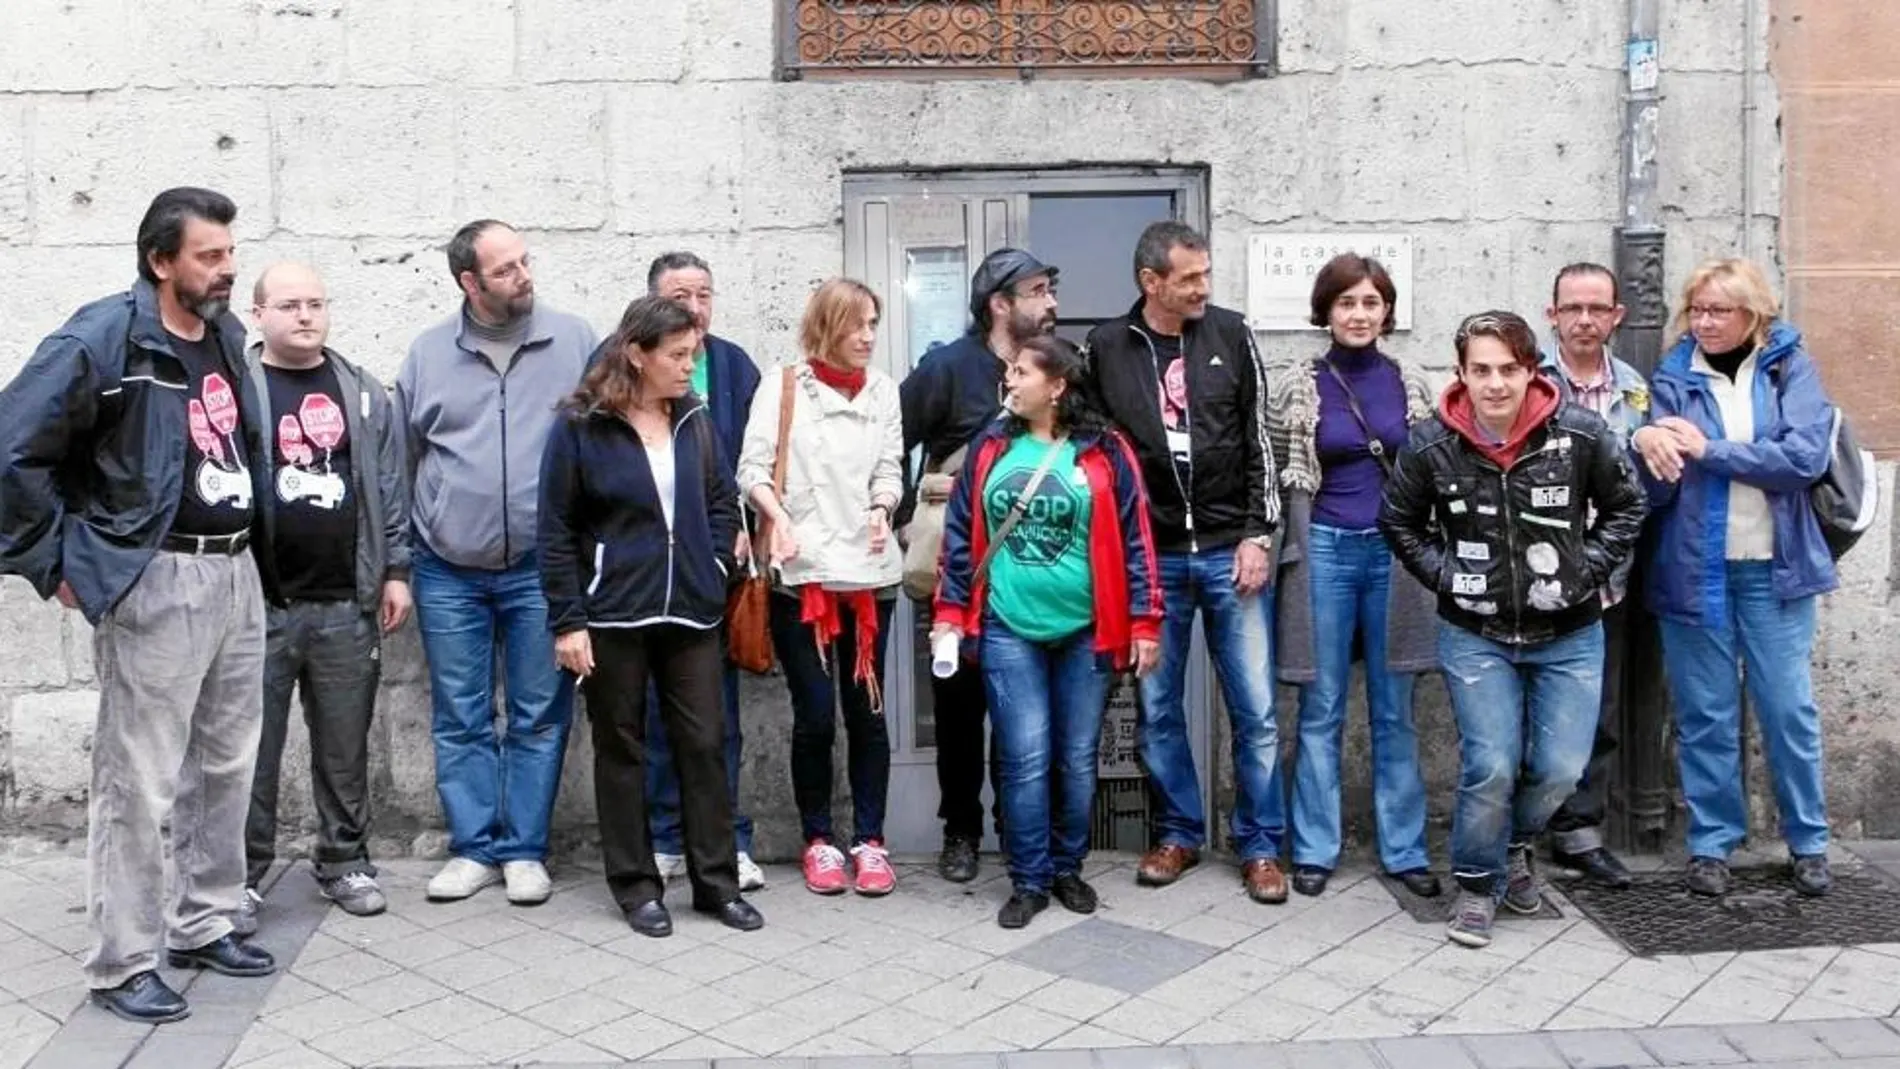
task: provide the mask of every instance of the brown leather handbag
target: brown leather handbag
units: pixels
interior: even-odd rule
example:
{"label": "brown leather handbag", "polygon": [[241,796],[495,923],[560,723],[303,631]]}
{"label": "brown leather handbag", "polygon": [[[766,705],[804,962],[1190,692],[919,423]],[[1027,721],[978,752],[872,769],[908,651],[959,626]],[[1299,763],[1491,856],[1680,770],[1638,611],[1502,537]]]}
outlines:
{"label": "brown leather handbag", "polygon": [[[761,517],[756,529],[745,577],[730,596],[727,609],[728,655],[734,665],[749,672],[762,674],[770,671],[775,663],[769,624],[769,606],[771,591],[769,567],[761,566],[760,561],[769,557],[771,538],[771,520]],[[783,503],[788,457],[789,438],[795,398],[795,369],[788,365],[783,371],[772,485],[775,498]]]}

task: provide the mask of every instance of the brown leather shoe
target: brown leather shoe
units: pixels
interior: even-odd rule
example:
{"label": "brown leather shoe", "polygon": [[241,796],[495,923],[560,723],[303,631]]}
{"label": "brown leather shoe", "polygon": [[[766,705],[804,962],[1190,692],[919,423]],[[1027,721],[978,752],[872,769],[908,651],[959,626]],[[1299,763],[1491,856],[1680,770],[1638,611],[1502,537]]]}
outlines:
{"label": "brown leather shoe", "polygon": [[1242,868],[1243,883],[1249,897],[1256,902],[1266,904],[1284,904],[1288,899],[1288,883],[1278,861],[1274,859],[1261,858],[1247,861]]}
{"label": "brown leather shoe", "polygon": [[1137,871],[1137,883],[1146,886],[1163,886],[1173,883],[1187,870],[1198,864],[1200,859],[1198,850],[1181,845],[1167,844],[1152,849],[1143,856]]}

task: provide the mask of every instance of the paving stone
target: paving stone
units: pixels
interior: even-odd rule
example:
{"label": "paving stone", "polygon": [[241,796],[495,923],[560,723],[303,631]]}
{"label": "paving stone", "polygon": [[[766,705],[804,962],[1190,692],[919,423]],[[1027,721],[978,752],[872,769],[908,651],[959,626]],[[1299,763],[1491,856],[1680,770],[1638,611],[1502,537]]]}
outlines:
{"label": "paving stone", "polygon": [[1192,1057],[1187,1050],[1180,1048],[1118,1048],[1095,1051],[1096,1062],[1100,1069],[1194,1069]]}
{"label": "paving stone", "polygon": [[1096,1069],[1093,1052],[1086,1050],[1030,1050],[1006,1053],[1003,1057],[1004,1069]]}
{"label": "paving stone", "polygon": [[[1288,1064],[1284,1048],[1279,1045],[1246,1043],[1242,1044],[1197,1045],[1186,1048],[1193,1058],[1196,1069],[1284,1069]],[[1418,1066],[1423,1069],[1423,1064],[1393,1062],[1397,1066]]]}
{"label": "paving stone", "polygon": [[1370,1045],[1354,1042],[1302,1042],[1286,1047],[1287,1062],[1291,1069],[1384,1069]]}
{"label": "paving stone", "polygon": [[1843,1058],[1865,1058],[1900,1054],[1900,1035],[1879,1021],[1867,1019],[1813,1022],[1812,1028],[1814,1036],[1831,1051]]}
{"label": "paving stone", "polygon": [[1815,1037],[1813,1026],[1797,1023],[1730,1025],[1719,1030],[1724,1041],[1751,1061],[1762,1062],[1805,1060],[1823,1060],[1832,1056],[1832,1052]]}
{"label": "paving stone", "polygon": [[1572,1069],[1619,1069],[1657,1065],[1656,1061],[1634,1038],[1630,1032],[1605,1030],[1582,1030],[1550,1034],[1549,1040]]}
{"label": "paving stone", "polygon": [[1421,1069],[1480,1069],[1461,1041],[1451,1037],[1415,1036],[1374,1041],[1373,1046],[1388,1065],[1398,1067],[1417,1067]]}
{"label": "paving stone", "polygon": [[1471,1036],[1464,1041],[1468,1050],[1481,1069],[1568,1069],[1565,1059],[1545,1037],[1537,1035],[1507,1035]]}
{"label": "paving stone", "polygon": [[1714,1029],[1698,1027],[1684,1028],[1662,1028],[1638,1032],[1639,1040],[1663,1065],[1692,1065],[1744,1061],[1740,1052],[1723,1041],[1720,1034]]}
{"label": "paving stone", "polygon": [[995,1053],[959,1053],[955,1054],[926,1054],[912,1055],[909,1060],[910,1069],[1001,1069],[1003,1056]]}

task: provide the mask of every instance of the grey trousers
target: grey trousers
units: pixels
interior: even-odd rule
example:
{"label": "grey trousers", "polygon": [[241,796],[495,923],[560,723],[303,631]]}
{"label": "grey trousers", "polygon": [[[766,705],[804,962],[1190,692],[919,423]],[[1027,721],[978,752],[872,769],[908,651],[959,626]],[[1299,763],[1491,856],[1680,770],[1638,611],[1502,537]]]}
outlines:
{"label": "grey trousers", "polygon": [[[159,552],[119,604],[103,618],[93,637],[101,704],[94,736],[88,848],[88,913],[95,941],[83,965],[89,986],[106,989],[158,966],[160,948],[194,949],[227,935],[244,889],[243,831],[259,734],[265,636],[265,605],[256,564],[248,552],[234,557]],[[167,873],[167,828],[172,873]]]}
{"label": "grey trousers", "polygon": [[287,737],[293,688],[299,696],[311,746],[311,778],[319,836],[313,860],[316,877],[327,880],[354,872],[376,873],[368,858],[366,839],[369,818],[368,738],[380,676],[380,630],[375,612],[365,613],[355,601],[337,602],[293,602],[283,609],[268,609],[263,694],[263,719],[246,825],[247,885],[257,887],[275,859],[281,764]]}

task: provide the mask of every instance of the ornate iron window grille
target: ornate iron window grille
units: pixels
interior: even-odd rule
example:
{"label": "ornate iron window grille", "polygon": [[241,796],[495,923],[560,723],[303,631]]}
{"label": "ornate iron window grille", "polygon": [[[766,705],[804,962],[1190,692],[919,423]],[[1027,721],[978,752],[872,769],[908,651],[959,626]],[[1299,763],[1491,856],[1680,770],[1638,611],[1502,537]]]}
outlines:
{"label": "ornate iron window grille", "polygon": [[1028,79],[1040,72],[1077,71],[1182,74],[1215,77],[1258,76],[1272,73],[1275,44],[1274,0],[780,0],[779,76],[787,80],[829,73],[957,74],[1014,72]]}

